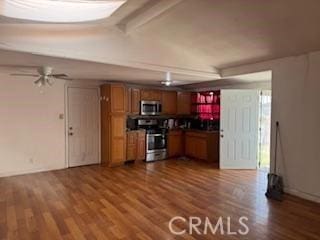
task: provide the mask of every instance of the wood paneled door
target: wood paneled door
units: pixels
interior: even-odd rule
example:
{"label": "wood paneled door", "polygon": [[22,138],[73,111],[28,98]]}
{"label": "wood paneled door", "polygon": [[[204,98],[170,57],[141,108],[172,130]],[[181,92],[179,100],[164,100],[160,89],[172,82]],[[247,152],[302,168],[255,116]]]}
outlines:
{"label": "wood paneled door", "polygon": [[132,88],[131,91],[131,103],[130,101],[131,105],[131,114],[139,114],[140,112],[140,100],[141,98],[140,93],[140,89],[134,88]]}
{"label": "wood paneled door", "polygon": [[177,92],[175,91],[162,91],[162,112],[163,114],[174,115],[177,113]]}
{"label": "wood paneled door", "polygon": [[126,131],[127,97],[127,89],[125,85],[121,84],[106,84],[101,87],[101,126],[101,151],[102,153],[101,162],[109,166],[115,166],[120,165],[125,162],[126,158]]}
{"label": "wood paneled door", "polygon": [[161,101],[162,95],[160,90],[141,89],[141,100],[146,101]]}
{"label": "wood paneled door", "polygon": [[177,95],[177,114],[184,115],[190,115],[191,113],[191,93],[189,92],[178,92]]}
{"label": "wood paneled door", "polygon": [[168,156],[169,158],[183,156],[184,152],[184,145],[183,147],[184,141],[184,135],[182,130],[170,130],[168,134]]}

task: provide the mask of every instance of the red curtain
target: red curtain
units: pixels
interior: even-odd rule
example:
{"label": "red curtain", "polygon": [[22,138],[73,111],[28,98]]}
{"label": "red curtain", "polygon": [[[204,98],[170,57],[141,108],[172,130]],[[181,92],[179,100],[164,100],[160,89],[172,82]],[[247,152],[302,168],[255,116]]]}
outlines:
{"label": "red curtain", "polygon": [[198,115],[201,120],[220,120],[220,91],[211,91],[209,92],[202,92],[194,93],[192,96],[192,111]]}

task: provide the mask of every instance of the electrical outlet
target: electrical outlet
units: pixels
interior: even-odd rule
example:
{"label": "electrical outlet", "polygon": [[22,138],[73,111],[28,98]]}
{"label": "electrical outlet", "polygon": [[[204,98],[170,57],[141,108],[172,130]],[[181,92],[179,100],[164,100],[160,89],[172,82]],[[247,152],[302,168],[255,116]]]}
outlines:
{"label": "electrical outlet", "polygon": [[62,120],[64,119],[64,114],[59,114],[59,119]]}

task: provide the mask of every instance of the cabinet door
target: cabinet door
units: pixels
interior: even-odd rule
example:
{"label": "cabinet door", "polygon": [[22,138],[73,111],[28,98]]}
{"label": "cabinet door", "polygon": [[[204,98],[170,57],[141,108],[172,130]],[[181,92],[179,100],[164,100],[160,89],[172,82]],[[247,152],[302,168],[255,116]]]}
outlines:
{"label": "cabinet door", "polygon": [[165,114],[171,114],[173,115],[177,113],[177,92],[173,91],[163,91],[162,94],[162,113]]}
{"label": "cabinet door", "polygon": [[187,156],[194,158],[196,157],[196,141],[195,137],[190,136],[186,136],[185,141],[185,152]]}
{"label": "cabinet door", "polygon": [[145,160],[146,158],[146,136],[145,131],[139,131],[137,139],[137,156],[136,160]]}
{"label": "cabinet door", "polygon": [[137,146],[137,132],[133,131],[127,133],[127,149],[126,153],[127,155],[126,160],[136,160],[137,156],[137,150],[136,152]]}
{"label": "cabinet door", "polygon": [[131,105],[132,99],[132,90],[131,88],[127,88],[126,94],[127,96],[126,112],[129,114],[132,112],[132,103]]}
{"label": "cabinet door", "polygon": [[139,114],[140,110],[140,89],[132,88],[131,91],[131,113],[134,114]]}
{"label": "cabinet door", "polygon": [[157,90],[152,90],[142,89],[141,92],[141,100],[150,101],[161,101],[161,91]]}
{"label": "cabinet door", "polygon": [[178,92],[177,97],[177,114],[186,115],[190,115],[191,113],[191,93],[189,92]]}
{"label": "cabinet door", "polygon": [[111,137],[110,141],[111,145],[110,148],[111,154],[110,165],[115,165],[124,162],[126,158],[126,131],[125,133],[126,116],[124,115],[114,115],[110,117],[111,127]]}
{"label": "cabinet door", "polygon": [[196,148],[195,157],[198,159],[203,160],[207,160],[207,139],[205,138],[196,138],[196,142],[195,144]]}
{"label": "cabinet door", "polygon": [[183,145],[182,147],[183,142],[182,137],[182,133],[178,133],[172,134],[169,133],[168,138],[168,157],[177,157],[183,155]]}
{"label": "cabinet door", "polygon": [[111,84],[110,88],[111,96],[110,103],[111,101],[111,113],[126,113],[127,109],[127,92],[126,87],[122,84]]}

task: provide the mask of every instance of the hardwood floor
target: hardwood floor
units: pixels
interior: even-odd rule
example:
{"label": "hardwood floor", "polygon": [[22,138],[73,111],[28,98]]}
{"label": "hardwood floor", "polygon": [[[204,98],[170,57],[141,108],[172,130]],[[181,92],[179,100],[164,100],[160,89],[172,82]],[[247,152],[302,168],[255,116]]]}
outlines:
{"label": "hardwood floor", "polygon": [[[169,160],[147,164],[130,165],[113,169],[97,166],[90,166],[0,179],[0,239],[121,239],[273,239],[320,239],[320,205],[287,195],[284,202],[267,201],[264,195],[266,183],[264,174],[254,171],[221,171],[209,165],[192,161],[176,160]],[[191,216],[200,217],[203,222],[199,228],[204,229],[205,216],[209,217],[210,222],[215,225],[220,216],[224,217],[224,227],[227,221],[227,217],[231,217],[231,230],[237,230],[240,226],[237,220],[242,216],[247,216],[250,230],[247,236],[235,235],[229,236],[218,234],[198,235],[195,231],[193,235],[185,234],[177,237],[170,232],[168,226],[170,219],[175,216],[180,216],[187,219]],[[188,229],[188,224],[177,220],[174,230]]]}

